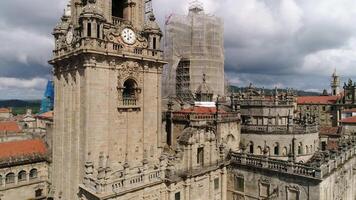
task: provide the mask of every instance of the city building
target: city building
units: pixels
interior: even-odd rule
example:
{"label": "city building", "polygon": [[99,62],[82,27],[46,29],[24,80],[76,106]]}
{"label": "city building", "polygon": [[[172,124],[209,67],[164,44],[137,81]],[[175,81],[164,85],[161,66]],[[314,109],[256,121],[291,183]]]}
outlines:
{"label": "city building", "polygon": [[[191,5],[188,19],[214,30],[212,34],[219,38],[212,57],[215,76],[211,76],[209,70],[199,70],[193,73],[195,82],[173,84],[175,89],[179,88],[181,95],[171,95],[167,100],[166,105],[162,105],[162,75],[164,62],[160,44],[163,34],[155,19],[149,0],[137,0],[123,1],[71,0],[62,18],[54,29],[55,47],[52,60],[55,92],[53,119],[52,150],[52,162],[50,166],[50,191],[41,190],[52,200],[190,200],[226,200],[249,199],[314,200],[355,199],[356,194],[353,189],[356,179],[355,169],[356,138],[352,135],[342,135],[338,138],[328,138],[335,146],[331,149],[320,150],[318,113],[298,111],[296,96],[292,90],[280,93],[277,89],[271,97],[251,86],[244,92],[231,95],[229,102],[227,97],[221,97],[224,79],[215,79],[223,74],[220,57],[223,53],[219,42],[223,33],[219,32],[222,22],[213,17],[209,21],[199,4]],[[192,30],[185,16],[179,26],[183,29],[187,28],[192,36],[186,38],[193,43],[197,42],[196,47],[190,54],[206,55],[199,36],[203,27]],[[178,71],[179,67],[190,72],[200,67],[191,67],[198,56],[179,59],[172,74],[178,73],[173,80],[186,81],[177,77],[187,75]],[[349,105],[353,96],[348,94],[353,85],[348,84],[343,102]],[[204,61],[201,66],[211,66]],[[173,18],[166,23],[174,23]]]}
{"label": "city building", "polygon": [[12,111],[11,109],[7,108],[0,108],[0,120],[5,120],[11,118],[13,116]]}
{"label": "city building", "polygon": [[343,91],[340,91],[340,78],[335,71],[332,75],[331,88],[332,92],[331,95],[327,94],[324,94],[320,96],[301,96],[297,98],[298,112],[307,114],[312,115],[317,115],[319,125],[323,127],[335,127],[340,125],[340,120],[346,117],[353,115],[353,112],[356,107],[356,85],[351,79],[347,82],[349,83],[344,83]]}
{"label": "city building", "polygon": [[356,135],[356,116],[352,116],[354,117],[348,117],[341,120],[340,119],[340,124],[343,128],[344,126],[345,133],[348,134],[352,135]]}
{"label": "city building", "polygon": [[172,14],[167,18],[165,30],[165,41],[164,46],[165,56],[165,60],[167,60],[168,64],[163,73],[163,97],[174,96],[179,97],[186,101],[192,101],[197,88],[201,83],[202,74],[206,74],[206,82],[211,88],[215,95],[219,95],[223,96],[225,92],[224,81],[224,32],[223,21],[218,17],[206,14],[201,3],[195,1],[190,6],[188,15]]}
{"label": "city building", "polygon": [[48,172],[48,155],[46,145],[40,140],[21,140],[23,141],[1,142],[0,145],[0,199],[3,200],[26,200],[43,200],[47,198],[49,173]]}
{"label": "city building", "polygon": [[279,93],[276,88],[273,96],[266,96],[262,91],[258,91],[252,84],[243,92],[231,97],[234,106],[240,108],[242,121],[241,130],[241,137],[243,148],[247,149],[247,152],[253,155],[264,155],[274,159],[287,160],[291,158],[296,162],[304,162],[310,159],[317,150],[319,145],[319,132],[315,116],[295,116],[295,111],[296,100],[294,92],[289,90],[285,93]]}

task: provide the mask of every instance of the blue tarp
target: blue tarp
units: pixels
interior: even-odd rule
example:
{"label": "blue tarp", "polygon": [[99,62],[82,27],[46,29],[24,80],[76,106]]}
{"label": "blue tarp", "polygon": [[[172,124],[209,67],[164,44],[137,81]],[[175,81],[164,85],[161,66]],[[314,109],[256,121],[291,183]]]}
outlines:
{"label": "blue tarp", "polygon": [[44,96],[41,103],[40,113],[43,113],[48,112],[53,110],[54,102],[54,85],[53,81],[48,81],[47,86],[45,91]]}

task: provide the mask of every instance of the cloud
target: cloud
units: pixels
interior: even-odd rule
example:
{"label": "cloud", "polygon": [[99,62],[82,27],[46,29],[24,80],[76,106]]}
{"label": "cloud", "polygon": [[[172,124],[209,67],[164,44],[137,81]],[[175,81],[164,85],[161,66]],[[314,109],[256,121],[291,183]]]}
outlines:
{"label": "cloud", "polygon": [[[308,90],[320,90],[329,87],[329,77],[335,68],[346,78],[356,78],[356,73],[354,69],[356,62],[356,25],[354,21],[356,14],[356,1],[351,0],[223,0],[201,0],[207,13],[221,17],[224,21],[226,65],[225,70],[231,82],[240,86],[244,86],[252,82],[265,87],[272,87],[276,85]],[[51,77],[51,67],[46,63],[51,57],[54,42],[51,32],[63,13],[67,0],[33,0],[29,3],[22,0],[6,0],[0,2],[0,41],[2,45],[0,49],[0,77],[9,77],[20,83],[24,80],[47,79]],[[187,14],[190,0],[154,0],[153,4],[156,16],[163,28],[166,17],[172,13]],[[14,86],[6,86],[7,90],[15,89],[22,92],[22,96],[28,96],[28,89],[18,88]],[[34,90],[40,89],[34,86]]]}
{"label": "cloud", "polygon": [[0,99],[37,99],[43,95],[45,87],[46,87],[47,79],[40,78],[28,79],[20,79],[14,78],[0,77],[0,93],[3,94],[7,94],[2,96]]}

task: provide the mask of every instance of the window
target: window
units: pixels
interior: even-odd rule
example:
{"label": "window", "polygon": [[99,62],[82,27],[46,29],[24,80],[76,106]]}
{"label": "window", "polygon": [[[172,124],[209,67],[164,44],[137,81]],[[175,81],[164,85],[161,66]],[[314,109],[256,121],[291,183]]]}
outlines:
{"label": "window", "polygon": [[214,181],[214,189],[217,190],[219,189],[219,178],[215,178]]}
{"label": "window", "polygon": [[288,190],[288,198],[286,199],[291,200],[299,200],[299,192],[294,190]]}
{"label": "window", "polygon": [[90,37],[91,37],[91,29],[92,31],[91,23],[88,23],[87,26],[87,36]]}
{"label": "window", "polygon": [[37,189],[35,192],[35,197],[41,197],[42,195],[43,190],[41,189]]}
{"label": "window", "polygon": [[155,36],[153,39],[153,49],[154,49],[158,48],[156,47],[157,43],[157,40]]}
{"label": "window", "polygon": [[274,155],[279,155],[279,143],[276,143],[274,149]]}
{"label": "window", "polygon": [[327,144],[326,143],[324,140],[321,145],[322,147],[322,151],[325,151],[326,149]]}
{"label": "window", "polygon": [[176,192],[178,193],[175,193],[175,200],[180,200],[181,199],[180,196],[180,192]]}
{"label": "window", "polygon": [[100,24],[97,24],[97,38],[100,38],[101,33],[100,35],[101,32],[101,29]]}
{"label": "window", "polygon": [[3,178],[0,174],[0,186],[3,185]]}
{"label": "window", "polygon": [[260,197],[268,198],[269,196],[269,185],[264,183],[261,183],[260,186]]}
{"label": "window", "polygon": [[37,169],[32,169],[30,172],[29,177],[30,175],[30,179],[34,179],[38,177],[38,173]]}
{"label": "window", "polygon": [[254,153],[254,146],[253,142],[250,142],[249,147],[249,153],[252,154]]}
{"label": "window", "polygon": [[298,148],[298,154],[303,154],[303,147],[302,143],[299,143]]}
{"label": "window", "polygon": [[126,106],[133,106],[137,104],[137,99],[136,95],[137,89],[137,85],[135,81],[131,79],[127,79],[124,84],[123,95],[123,105]]}
{"label": "window", "polygon": [[6,184],[10,184],[15,183],[15,174],[13,173],[9,173],[8,175],[7,173],[5,180]]}
{"label": "window", "polygon": [[239,176],[235,176],[234,185],[234,190],[241,192],[244,192],[244,178]]}
{"label": "window", "polygon": [[202,166],[204,165],[204,149],[205,148],[202,147],[198,148],[197,153],[197,163]]}
{"label": "window", "polygon": [[125,1],[121,0],[112,0],[112,16],[116,17],[123,18],[123,13],[125,6],[124,7]]}
{"label": "window", "polygon": [[24,181],[26,181],[27,177],[25,176],[27,175],[26,171],[20,171],[18,174],[18,180],[19,182]]}

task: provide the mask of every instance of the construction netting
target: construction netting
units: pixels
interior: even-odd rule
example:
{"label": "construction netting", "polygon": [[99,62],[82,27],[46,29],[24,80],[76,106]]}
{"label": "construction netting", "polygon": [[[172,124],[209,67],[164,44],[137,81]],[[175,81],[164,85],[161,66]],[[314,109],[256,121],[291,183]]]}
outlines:
{"label": "construction netting", "polygon": [[50,111],[52,111],[54,106],[54,85],[53,81],[48,81],[47,84],[45,92],[43,97],[41,103],[40,113],[44,113]]}
{"label": "construction netting", "polygon": [[171,14],[167,19],[165,29],[165,42],[164,47],[166,60],[169,64],[165,68],[163,75],[163,94],[165,97],[170,96],[189,97],[193,95],[203,80],[203,74],[206,74],[206,82],[213,91],[214,95],[224,95],[224,44],[223,35],[224,33],[223,22],[220,18],[204,13],[202,5],[192,5],[189,9],[188,15]]}

